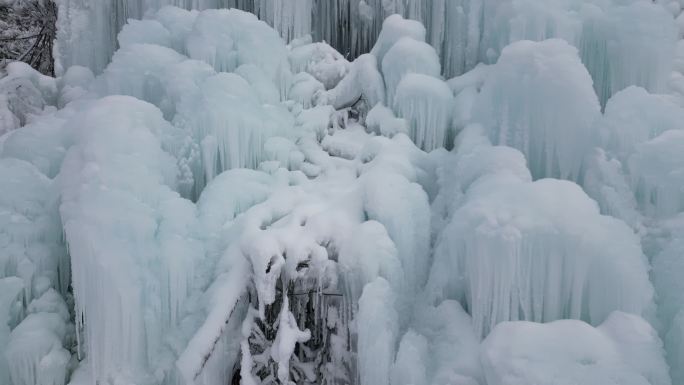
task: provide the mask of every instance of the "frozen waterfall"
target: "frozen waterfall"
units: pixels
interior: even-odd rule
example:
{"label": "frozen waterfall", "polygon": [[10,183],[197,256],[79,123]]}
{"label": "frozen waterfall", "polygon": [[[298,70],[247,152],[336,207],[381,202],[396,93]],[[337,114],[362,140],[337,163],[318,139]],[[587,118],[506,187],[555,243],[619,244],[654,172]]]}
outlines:
{"label": "frozen waterfall", "polygon": [[[56,0],[59,12],[55,53],[57,78],[46,76],[18,61],[0,69],[0,385],[276,385],[568,385],[684,385],[684,110],[684,1],[631,0]],[[22,8],[24,0],[0,0],[0,11]]]}

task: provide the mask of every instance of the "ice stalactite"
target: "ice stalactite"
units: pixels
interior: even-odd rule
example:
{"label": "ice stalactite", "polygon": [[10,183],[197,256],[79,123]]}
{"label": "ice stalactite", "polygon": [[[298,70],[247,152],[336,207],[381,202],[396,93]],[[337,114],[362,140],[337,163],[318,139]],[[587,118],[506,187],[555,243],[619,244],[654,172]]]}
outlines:
{"label": "ice stalactite", "polygon": [[600,107],[589,74],[580,61],[576,49],[562,40],[553,39],[540,42],[521,41],[507,46],[484,84],[474,107],[473,120],[482,123],[489,131],[489,136],[494,144],[507,145],[518,149],[525,154],[532,174],[535,178],[554,177],[578,181],[582,173],[585,155],[598,143],[598,136],[594,128],[594,121],[600,117]]}
{"label": "ice stalactite", "polygon": [[417,146],[426,151],[431,151],[438,148],[451,148],[453,138],[451,112],[453,108],[453,96],[448,86],[442,80],[429,76],[414,73],[404,76],[398,86],[394,100],[394,109],[399,117],[405,119],[408,124],[408,134]]}
{"label": "ice stalactite", "polygon": [[69,295],[71,268],[68,254],[64,244],[58,209],[59,201],[59,189],[54,179],[70,139],[69,130],[61,128],[72,110],[55,111],[60,92],[57,80],[41,75],[23,63],[13,63],[8,68],[8,76],[0,80],[0,88],[7,87],[15,91],[8,93],[10,111],[20,117],[18,121],[25,126],[2,137],[0,148],[0,177],[3,181],[0,197],[0,284],[2,293],[0,303],[0,383],[31,385],[37,384],[62,385],[67,382],[71,353],[68,349],[73,343],[73,327],[65,300]]}
{"label": "ice stalactite", "polygon": [[69,322],[70,315],[62,297],[53,290],[45,292],[42,296],[31,303],[27,317],[12,331],[7,345],[6,355],[12,385],[65,385],[68,378],[69,363],[71,359],[71,353],[63,346],[69,346],[73,341],[73,325]]}
{"label": "ice stalactite", "polygon": [[[647,2],[635,1],[628,4],[617,2],[601,10],[596,7],[587,6],[584,15],[581,39],[578,46],[583,62],[592,76],[597,94],[602,105],[615,93],[631,85],[639,86],[655,93],[666,91],[672,69],[674,49],[677,37],[677,29],[670,14],[663,7]],[[627,21],[636,20],[632,23]]]}
{"label": "ice stalactite", "polygon": [[261,20],[265,21],[270,25],[288,42],[296,38],[300,38],[312,33],[312,18],[314,0],[255,0],[256,13]]}
{"label": "ice stalactite", "polygon": [[392,45],[382,57],[381,66],[386,88],[386,103],[391,106],[394,105],[395,94],[400,83],[405,75],[412,73],[422,74],[434,77],[439,78],[441,71],[438,57],[434,49],[426,43],[405,37],[400,39]]}
{"label": "ice stalactite", "polygon": [[[639,216],[643,214],[650,215],[654,213],[667,216],[678,212],[677,198],[667,197],[674,189],[666,187],[669,179],[676,178],[676,164],[666,165],[654,165],[659,157],[652,152],[648,155],[647,148],[654,145],[651,141],[657,141],[660,135],[673,135],[667,132],[680,129],[680,122],[684,117],[684,110],[673,97],[666,95],[652,94],[640,87],[627,87],[609,99],[602,117],[596,125],[601,138],[602,150],[597,150],[590,160],[583,185],[593,198],[597,200],[604,212],[622,219],[633,225],[642,221]],[[662,147],[656,152],[665,151]],[[637,213],[637,209],[641,210],[642,214]]]}
{"label": "ice stalactite", "polygon": [[[665,245],[663,249],[653,259],[653,267],[654,285],[658,294],[658,314],[661,325],[661,335],[664,339],[667,356],[672,372],[673,383],[678,383],[684,380],[684,371],[679,363],[684,353],[684,299],[681,282],[678,278],[684,268],[684,261],[681,256],[684,249],[684,240],[681,233],[681,228],[678,226],[673,229],[672,240]],[[680,222],[675,219],[675,223]]]}
{"label": "ice stalactite", "polygon": [[377,384],[382,385],[389,385],[395,347],[399,331],[398,316],[394,308],[394,296],[387,281],[382,278],[377,278],[376,280],[366,285],[359,301],[359,312],[357,322],[359,326],[359,344],[358,348],[360,384],[365,385]]}
{"label": "ice stalactite", "polygon": [[684,160],[679,155],[684,147],[684,130],[670,130],[657,137],[638,146],[635,152],[628,160],[628,165],[630,172],[632,185],[639,205],[647,213],[660,217],[667,217],[680,212],[684,209],[684,196],[681,189],[681,185],[684,174]]}
{"label": "ice stalactite", "polygon": [[[164,148],[175,155],[182,174],[180,192],[186,197],[197,198],[207,182],[224,170],[239,167],[256,168],[263,158],[263,150],[266,140],[275,135],[292,136],[293,119],[287,108],[279,103],[292,89],[287,51],[284,44],[273,30],[253,15],[237,10],[211,10],[198,13],[164,7],[159,13],[149,15],[150,19],[134,22],[124,28],[120,36],[122,47],[90,88],[99,95],[125,94],[153,103],[161,108],[166,119],[173,122],[176,128],[165,139]],[[242,29],[253,31],[250,35],[241,34]],[[220,38],[225,35],[232,36],[231,41]],[[191,59],[179,52],[187,52]]]}
{"label": "ice stalactite", "polygon": [[[590,200],[567,182],[538,181],[533,183],[506,185],[507,193],[493,194],[491,201],[485,197],[475,198],[454,213],[454,220],[444,231],[436,252],[433,274],[439,295],[463,300],[471,314],[478,333],[485,334],[499,322],[518,319],[545,322],[565,318],[582,319],[595,324],[602,322],[610,310],[622,310],[652,318],[652,287],[647,277],[645,259],[641,253],[639,242],[628,227],[612,218],[600,216]],[[544,200],[541,196],[552,196],[562,200],[573,213],[583,212],[598,229],[631,241],[623,245],[624,250],[615,252],[613,247],[603,247],[605,236],[593,240],[585,236],[586,224],[582,229],[574,228],[570,213],[556,213],[555,218],[565,217],[567,222],[557,222],[553,219],[531,216],[531,210],[525,210],[527,214],[516,213],[515,204],[495,210],[503,215],[493,223],[487,221],[484,207],[494,201],[503,201],[509,197],[515,201],[533,201],[540,205]],[[448,283],[439,280],[446,270],[465,278]],[[484,189],[502,189],[492,180],[472,188],[481,194]],[[558,234],[544,234],[546,224],[557,230]]]}
{"label": "ice stalactite", "polygon": [[23,309],[23,301],[22,297],[23,281],[18,277],[5,277],[0,279],[0,293],[3,293],[0,297],[0,344],[3,348],[3,355],[0,359],[0,380],[6,383],[10,384],[10,369],[4,353],[4,349],[9,342],[11,330],[18,323],[19,319],[22,315]]}
{"label": "ice stalactite", "polygon": [[668,130],[680,128],[680,123],[684,118],[684,108],[677,104],[676,99],[668,95],[651,93],[640,87],[631,86],[612,96],[608,101],[602,119],[598,122],[602,140],[601,146],[624,163],[635,150],[636,146],[654,138]]}
{"label": "ice stalactite", "polygon": [[[499,322],[511,320],[525,320],[545,322],[566,318],[582,319],[595,325],[605,320],[611,310],[621,310],[653,319],[653,288],[648,279],[646,258],[642,254],[639,240],[632,230],[619,220],[599,214],[598,206],[576,185],[569,182],[546,179],[533,182],[505,169],[495,168],[473,179],[460,178],[466,184],[463,197],[456,196],[449,223],[439,236],[427,291],[428,295],[435,300],[445,298],[460,299],[471,315],[478,334],[485,335]],[[477,150],[488,147],[485,143],[472,150],[473,162],[484,164],[496,164],[487,159],[496,153]],[[604,239],[621,239],[617,244],[606,244]],[[460,167],[468,167],[461,162]]]}
{"label": "ice stalactite", "polygon": [[[74,119],[79,139],[65,159],[60,180],[62,195],[61,214],[72,260],[77,329],[82,352],[86,355],[92,379],[105,382],[128,378],[152,378],[154,371],[166,366],[163,340],[166,334],[178,326],[193,273],[193,262],[202,258],[203,248],[195,240],[195,209],[190,202],[182,199],[171,189],[176,188],[178,171],[175,159],[161,148],[162,137],[170,126],[162,118],[161,112],[153,106],[130,97],[117,96],[101,99]],[[119,116],[117,123],[112,125],[111,116]],[[94,207],[109,208],[103,212]]]}

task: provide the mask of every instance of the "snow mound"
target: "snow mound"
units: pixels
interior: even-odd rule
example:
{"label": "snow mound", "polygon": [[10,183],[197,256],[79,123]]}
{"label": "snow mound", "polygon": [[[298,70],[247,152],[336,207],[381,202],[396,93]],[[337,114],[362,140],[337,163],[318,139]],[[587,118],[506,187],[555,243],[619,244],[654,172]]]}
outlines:
{"label": "snow mound", "polygon": [[561,320],[546,324],[539,324],[528,322],[508,322],[498,325],[483,343],[481,356],[488,384],[498,385],[547,384],[635,384],[667,385],[671,383],[667,373],[667,367],[662,356],[662,344],[656,333],[648,323],[639,317],[619,312],[613,312],[604,323],[595,328],[581,321]]}

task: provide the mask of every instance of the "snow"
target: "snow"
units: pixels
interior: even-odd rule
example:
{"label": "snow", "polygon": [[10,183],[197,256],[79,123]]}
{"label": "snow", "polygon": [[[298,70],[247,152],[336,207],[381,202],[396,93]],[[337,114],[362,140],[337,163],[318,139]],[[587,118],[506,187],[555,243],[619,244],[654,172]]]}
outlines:
{"label": "snow", "polygon": [[356,59],[351,65],[348,75],[343,78],[333,89],[320,93],[318,97],[321,103],[331,105],[338,110],[355,104],[362,99],[369,108],[381,102],[385,102],[385,86],[383,78],[379,71],[376,57],[370,54],[365,54]]}
{"label": "snow", "polygon": [[120,48],[124,48],[133,44],[152,44],[167,47],[172,47],[170,32],[158,21],[154,20],[137,20],[131,19],[122,29],[117,38]]}
{"label": "snow", "polygon": [[365,122],[368,130],[384,136],[391,137],[399,133],[408,134],[408,129],[406,120],[395,117],[393,111],[385,106],[381,103],[377,103],[368,113]]}
{"label": "snow", "polygon": [[295,317],[289,310],[289,304],[286,296],[283,300],[283,306],[279,318],[279,328],[272,348],[271,355],[274,361],[278,363],[278,379],[283,383],[287,383],[289,376],[289,362],[294,352],[296,344],[308,341],[311,337],[311,332],[307,329],[302,331],[298,328]]}
{"label": "snow", "polygon": [[326,43],[322,42],[320,43],[310,43],[292,48],[289,54],[289,58],[292,69],[294,73],[305,71],[313,76],[324,85],[326,89],[334,88],[348,73],[350,69],[350,63],[338,52]]}
{"label": "snow", "polygon": [[[546,324],[538,324],[524,321],[503,323],[496,327],[482,344],[482,359],[488,384],[527,384],[534,383],[561,384],[573,383],[590,384],[670,384],[666,366],[661,357],[662,344],[657,335],[648,323],[637,317],[617,312],[611,315],[607,321],[596,328],[580,321],[562,320]],[[638,357],[623,356],[632,353]]]}
{"label": "snow", "polygon": [[376,57],[378,62],[382,63],[385,56],[394,45],[400,40],[405,37],[418,42],[425,42],[426,32],[425,27],[420,23],[414,20],[404,19],[400,14],[395,14],[386,18],[382,24],[382,29],[373,48],[370,53]]}
{"label": "snow", "polygon": [[41,74],[23,62],[11,62],[6,67],[7,75],[0,79],[0,136],[16,129],[32,121],[35,116],[43,114],[44,110],[50,105],[54,105],[57,91],[57,85],[55,79]]}

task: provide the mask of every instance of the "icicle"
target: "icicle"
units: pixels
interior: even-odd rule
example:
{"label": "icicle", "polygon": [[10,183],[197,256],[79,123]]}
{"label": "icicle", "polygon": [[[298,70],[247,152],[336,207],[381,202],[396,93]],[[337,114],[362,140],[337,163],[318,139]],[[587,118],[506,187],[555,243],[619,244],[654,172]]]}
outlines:
{"label": "icicle", "polygon": [[417,146],[427,152],[443,147],[450,148],[449,139],[453,137],[451,130],[451,111],[454,105],[452,94],[446,83],[439,79],[429,76],[418,74],[407,74],[398,85],[393,108],[399,117],[406,120],[409,130],[408,134]]}

